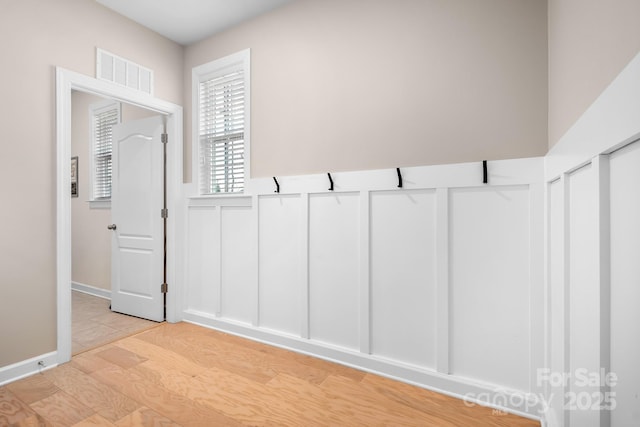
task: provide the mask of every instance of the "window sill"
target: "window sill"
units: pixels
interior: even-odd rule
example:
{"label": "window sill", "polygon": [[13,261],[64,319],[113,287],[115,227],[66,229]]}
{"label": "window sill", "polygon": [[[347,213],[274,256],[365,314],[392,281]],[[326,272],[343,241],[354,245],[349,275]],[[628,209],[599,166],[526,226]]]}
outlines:
{"label": "window sill", "polygon": [[111,207],[111,200],[90,200],[88,201],[90,209],[110,209]]}

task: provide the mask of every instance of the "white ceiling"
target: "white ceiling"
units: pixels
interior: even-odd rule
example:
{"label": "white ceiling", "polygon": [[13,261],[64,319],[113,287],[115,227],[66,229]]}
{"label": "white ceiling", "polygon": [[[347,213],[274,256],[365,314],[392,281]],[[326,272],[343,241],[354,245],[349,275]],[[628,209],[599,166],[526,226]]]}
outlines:
{"label": "white ceiling", "polygon": [[97,2],[182,45],[189,45],[245,21],[290,2],[295,0],[96,0]]}

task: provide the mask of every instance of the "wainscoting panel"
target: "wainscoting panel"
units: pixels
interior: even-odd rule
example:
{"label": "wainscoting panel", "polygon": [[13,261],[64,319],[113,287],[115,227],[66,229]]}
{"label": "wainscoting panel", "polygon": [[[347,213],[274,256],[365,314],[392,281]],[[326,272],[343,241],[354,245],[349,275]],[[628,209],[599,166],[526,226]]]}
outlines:
{"label": "wainscoting panel", "polygon": [[188,239],[189,243],[188,250],[187,267],[188,281],[189,285],[186,289],[186,304],[189,309],[201,312],[219,313],[220,273],[219,265],[220,247],[220,235],[219,210],[211,207],[190,207],[188,214]]}
{"label": "wainscoting panel", "polygon": [[639,186],[640,180],[640,142],[636,142],[610,155],[610,201],[611,223],[611,370],[619,378],[615,386],[610,387],[610,391],[615,393],[617,407],[611,414],[611,427],[628,426],[640,424],[640,351],[638,328],[640,324],[640,198]]}
{"label": "wainscoting panel", "polygon": [[[567,184],[564,178],[560,178],[549,184],[548,189],[548,224],[549,230],[548,253],[549,258],[548,273],[548,282],[549,288],[548,303],[548,343],[550,355],[548,365],[549,373],[560,374],[567,371],[568,367],[567,363],[568,333],[568,320],[565,315],[569,311],[564,309],[567,303],[568,285],[565,272],[565,258],[567,253],[565,249],[566,241],[565,225],[564,188]],[[545,382],[544,386],[546,395],[550,397],[550,408],[546,418],[553,426],[565,425],[564,400],[566,389],[562,382],[551,384]]]}
{"label": "wainscoting panel", "polygon": [[502,188],[451,189],[449,202],[450,220],[451,371],[454,375],[484,381],[519,390],[529,390],[530,322],[529,302],[531,285],[529,268],[530,258],[529,203],[530,197],[528,186],[511,186]]}
{"label": "wainscoting panel", "polygon": [[257,305],[256,266],[254,254],[256,238],[255,227],[251,207],[221,207],[221,234],[220,239],[221,245],[220,264],[221,282],[221,311],[220,316],[228,319],[250,324],[254,322]]}
{"label": "wainscoting panel", "polygon": [[436,249],[435,245],[436,213],[435,190],[416,190],[395,192],[373,192],[370,197],[371,273],[371,354],[428,368],[435,369],[436,339]]}
{"label": "wainscoting panel", "polygon": [[[640,193],[637,186],[640,180],[640,54],[637,54],[621,72],[551,149],[545,158],[545,181],[552,194],[548,199],[546,236],[547,242],[547,308],[546,367],[559,379],[566,378],[567,402],[566,407],[553,403],[552,408],[564,409],[562,414],[543,413],[549,427],[623,427],[640,425],[640,344],[639,337],[640,273]],[[606,380],[587,389],[581,388],[585,375]],[[564,349],[558,342],[562,319],[564,319]],[[558,225],[563,222],[563,247],[559,248]],[[555,391],[546,378],[547,398]],[[564,280],[564,294],[559,288]]]}
{"label": "wainscoting panel", "polygon": [[265,328],[300,336],[302,312],[301,308],[305,303],[302,298],[306,281],[301,275],[301,259],[306,256],[306,249],[301,246],[301,197],[297,195],[289,195],[277,196],[260,196],[258,204],[259,218],[259,325]]}
{"label": "wainscoting panel", "polygon": [[310,339],[355,350],[359,348],[358,297],[359,279],[359,196],[356,192],[340,194],[314,194],[309,196],[309,315]]}
{"label": "wainscoting panel", "polygon": [[396,170],[333,173],[334,191],[328,191],[327,175],[278,177],[282,192],[274,194],[273,178],[250,179],[246,195],[186,199],[188,226],[185,237],[186,301],[182,316],[186,320],[407,381],[488,405],[537,416],[540,404],[523,398],[536,390],[531,381],[543,361],[543,326],[542,239],[530,233],[542,234],[543,202],[543,161],[539,158],[488,162],[489,184],[482,183],[482,162],[401,169],[404,187],[399,189]]}
{"label": "wainscoting panel", "polygon": [[[569,291],[570,298],[569,311],[569,343],[570,347],[569,372],[575,374],[577,369],[585,369],[589,372],[598,372],[600,367],[600,285],[598,274],[599,249],[597,236],[598,222],[597,177],[592,165],[588,164],[569,175],[569,276],[570,280]],[[570,423],[574,426],[599,426],[599,413],[584,411],[570,411]],[[568,390],[571,394],[577,396],[581,393],[591,393],[599,391],[597,387],[582,387],[575,380],[570,382]]]}

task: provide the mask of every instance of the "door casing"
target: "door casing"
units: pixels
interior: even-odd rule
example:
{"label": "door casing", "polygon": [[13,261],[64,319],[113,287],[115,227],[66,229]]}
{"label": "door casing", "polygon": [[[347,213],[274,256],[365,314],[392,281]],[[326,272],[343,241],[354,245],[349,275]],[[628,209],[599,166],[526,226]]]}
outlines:
{"label": "door casing", "polygon": [[180,260],[176,257],[180,252],[176,245],[181,244],[178,227],[182,224],[180,205],[182,181],[183,123],[183,115],[181,106],[161,100],[140,92],[58,67],[56,67],[56,209],[57,323],[57,363],[65,363],[71,359],[71,266],[72,259],[70,174],[71,170],[71,99],[73,90],[85,92],[131,104],[166,115],[167,119],[167,132],[169,140],[167,147],[167,205],[169,214],[167,221],[167,281],[169,288],[167,295],[167,322],[177,322],[181,320],[181,305]]}

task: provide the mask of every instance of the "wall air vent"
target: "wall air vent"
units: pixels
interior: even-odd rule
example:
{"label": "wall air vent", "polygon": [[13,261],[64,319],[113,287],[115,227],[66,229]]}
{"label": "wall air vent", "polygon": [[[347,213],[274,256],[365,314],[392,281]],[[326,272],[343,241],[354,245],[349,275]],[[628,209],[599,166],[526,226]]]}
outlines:
{"label": "wall air vent", "polygon": [[108,81],[140,91],[148,94],[153,95],[153,80],[154,74],[152,70],[104,50],[96,48],[96,78]]}

